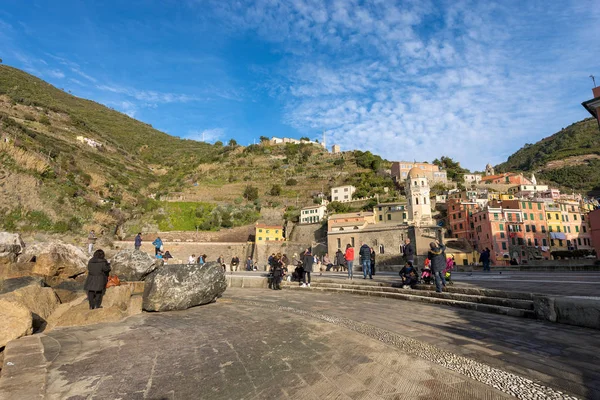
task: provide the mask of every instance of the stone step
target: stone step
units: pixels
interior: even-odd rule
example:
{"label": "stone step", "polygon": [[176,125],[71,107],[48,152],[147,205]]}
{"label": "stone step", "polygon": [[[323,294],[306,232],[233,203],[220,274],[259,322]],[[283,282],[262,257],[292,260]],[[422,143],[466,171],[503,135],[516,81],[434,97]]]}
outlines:
{"label": "stone step", "polygon": [[[483,296],[533,301],[534,293],[519,292],[490,289],[483,289],[467,287],[456,285],[448,285],[444,290],[445,292],[452,293],[456,293],[468,295]],[[398,277],[395,282],[381,282],[374,280],[363,280],[361,276],[351,281],[345,280],[316,277],[312,280],[316,283],[331,283],[338,284],[342,283],[352,285],[363,285],[385,287],[401,287],[400,279]],[[430,285],[420,284],[415,286],[415,290],[420,290],[435,291],[435,285]]]}
{"label": "stone step", "polygon": [[340,293],[354,294],[411,301],[416,301],[425,303],[450,306],[477,311],[518,317],[531,318],[536,318],[534,311],[502,306],[449,299],[425,296],[417,290],[407,289],[405,293],[390,292],[382,291],[349,289],[311,285],[310,289],[296,285],[286,285],[285,287],[291,290],[310,290]]}
{"label": "stone step", "polygon": [[326,283],[320,282],[313,282],[311,286],[316,287],[324,287],[346,289],[351,289],[361,291],[374,291],[390,293],[410,293],[415,295],[462,301],[485,304],[528,310],[534,310],[533,300],[527,300],[513,299],[480,295],[474,295],[451,292],[438,293],[433,290],[419,290],[380,286],[339,283]]}

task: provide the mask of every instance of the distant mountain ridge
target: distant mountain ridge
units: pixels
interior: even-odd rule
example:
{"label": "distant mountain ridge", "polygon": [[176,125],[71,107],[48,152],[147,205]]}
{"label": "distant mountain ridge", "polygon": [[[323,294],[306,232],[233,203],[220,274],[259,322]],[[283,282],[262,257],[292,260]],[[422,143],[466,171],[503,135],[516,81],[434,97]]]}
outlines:
{"label": "distant mountain ridge", "polygon": [[565,190],[579,191],[591,195],[600,195],[600,134],[597,121],[591,117],[573,124],[550,136],[545,138],[534,144],[527,144],[508,158],[506,162],[499,164],[496,168],[497,172],[517,171],[534,172],[539,180],[558,186]]}

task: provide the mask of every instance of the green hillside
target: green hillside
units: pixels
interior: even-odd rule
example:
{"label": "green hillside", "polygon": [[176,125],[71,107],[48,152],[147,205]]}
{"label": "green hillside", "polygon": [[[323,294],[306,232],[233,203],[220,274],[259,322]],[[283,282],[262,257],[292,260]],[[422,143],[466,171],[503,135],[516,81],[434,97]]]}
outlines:
{"label": "green hillside", "polygon": [[507,161],[495,167],[499,172],[512,171],[522,171],[535,172],[539,180],[556,185],[564,189],[579,191],[594,195],[600,190],[600,133],[597,122],[594,118],[589,118],[573,124],[549,137],[545,138],[534,144],[528,144],[509,157]]}
{"label": "green hillside", "polygon": [[[357,185],[361,196],[383,193],[383,187],[393,187],[391,180],[380,172],[390,164],[367,152],[347,152],[342,155],[333,155],[318,146],[307,144],[278,146],[258,145],[243,147],[232,142],[228,145],[218,142],[213,145],[172,137],[143,123],[95,102],[75,97],[23,71],[0,64],[0,229],[80,233],[91,228],[113,231],[126,226],[129,232],[150,225],[162,230],[216,229],[252,223],[257,220],[263,207],[287,208],[287,216],[296,215],[299,207],[313,203],[314,196],[321,191],[327,192],[330,186],[350,182]],[[79,135],[102,143],[102,148],[95,149],[77,140]]]}

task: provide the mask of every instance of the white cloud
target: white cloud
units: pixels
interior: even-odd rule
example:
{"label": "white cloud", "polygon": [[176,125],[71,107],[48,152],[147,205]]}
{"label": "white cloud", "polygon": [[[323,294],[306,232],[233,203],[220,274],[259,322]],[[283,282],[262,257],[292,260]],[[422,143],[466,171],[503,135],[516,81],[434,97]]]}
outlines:
{"label": "white cloud", "polygon": [[123,94],[141,101],[152,103],[183,103],[201,100],[199,97],[185,94],[165,93],[155,91],[143,90],[138,90],[138,89],[106,85],[96,85],[97,89],[114,93]]}
{"label": "white cloud", "polygon": [[199,130],[195,130],[189,131],[185,138],[193,140],[205,142],[209,143],[213,143],[225,137],[225,130],[221,128],[215,128],[211,129],[206,129],[201,131]]}
{"label": "white cloud", "polygon": [[65,75],[62,71],[58,70],[50,70],[46,72],[46,74],[54,78],[61,79],[65,77]]}
{"label": "white cloud", "polygon": [[574,90],[564,83],[582,72],[581,64],[600,68],[597,56],[600,49],[590,32],[600,32],[597,22],[600,12],[592,11],[573,2],[547,7],[546,3],[479,2],[464,0],[437,3],[414,1],[337,0],[325,2],[315,0],[215,2],[218,14],[231,23],[230,29],[254,30],[263,38],[275,44],[285,56],[280,79],[266,83],[264,90],[286,102],[284,121],[299,129],[327,130],[328,142],[341,144],[344,149],[372,150],[389,159],[412,159],[431,160],[442,155],[452,156],[473,169],[482,169],[487,162],[498,163],[526,142],[533,142],[584,115],[578,108],[578,102],[564,103]]}

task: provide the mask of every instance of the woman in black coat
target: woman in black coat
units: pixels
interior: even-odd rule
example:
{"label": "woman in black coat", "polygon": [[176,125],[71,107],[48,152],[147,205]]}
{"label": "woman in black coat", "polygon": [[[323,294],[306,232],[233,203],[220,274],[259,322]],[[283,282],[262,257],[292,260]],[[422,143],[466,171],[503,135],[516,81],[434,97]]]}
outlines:
{"label": "woman in black coat", "polygon": [[88,294],[89,307],[92,309],[101,308],[102,297],[103,297],[105,291],[109,273],[111,270],[109,263],[105,258],[105,254],[103,250],[99,249],[94,252],[92,259],[89,260],[88,265],[88,274],[84,286],[84,290],[87,290]]}

